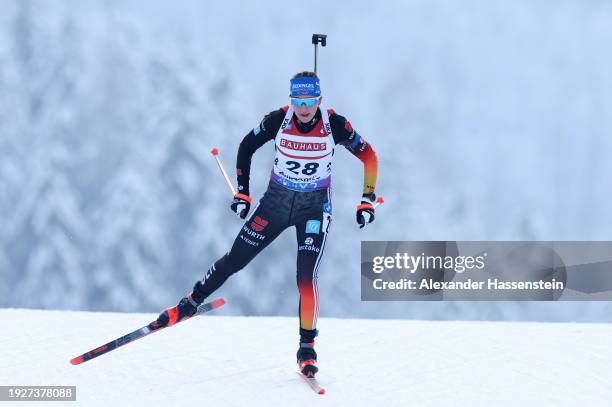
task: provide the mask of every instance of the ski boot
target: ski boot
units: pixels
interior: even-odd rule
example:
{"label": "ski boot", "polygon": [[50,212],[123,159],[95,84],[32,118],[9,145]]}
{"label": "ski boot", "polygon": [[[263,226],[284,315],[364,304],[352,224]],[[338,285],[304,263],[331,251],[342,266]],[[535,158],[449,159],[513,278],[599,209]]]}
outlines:
{"label": "ski boot", "polygon": [[300,329],[300,346],[297,352],[297,361],[299,370],[305,377],[314,377],[318,371],[318,367],[316,366],[317,356],[314,346],[315,344],[314,339],[319,331],[315,330],[308,330]]}
{"label": "ski boot", "polygon": [[203,302],[202,300],[198,301],[198,299],[194,297],[191,291],[186,297],[182,298],[176,306],[168,308],[159,315],[156,322],[160,326],[169,327],[182,320],[193,316],[197,311],[198,306]]}
{"label": "ski boot", "polygon": [[314,342],[309,343],[300,343],[300,347],[297,353],[297,357],[298,367],[301,373],[307,377],[314,377],[318,371],[318,367],[316,365],[317,360],[317,356],[314,347]]}

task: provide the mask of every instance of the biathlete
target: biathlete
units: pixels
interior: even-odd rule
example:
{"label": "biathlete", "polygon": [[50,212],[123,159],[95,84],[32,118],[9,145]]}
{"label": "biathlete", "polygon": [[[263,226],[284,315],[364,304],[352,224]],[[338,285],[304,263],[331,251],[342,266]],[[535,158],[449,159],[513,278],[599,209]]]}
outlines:
{"label": "biathlete", "polygon": [[364,184],[361,202],[357,207],[356,219],[361,228],[375,220],[375,188],[377,176],[377,158],[373,149],[352,127],[348,120],[332,110],[321,107],[320,80],[314,72],[300,72],[290,80],[290,104],[265,116],[261,123],[247,134],[240,144],[237,156],[237,176],[238,192],[231,203],[231,208],[240,218],[245,219],[250,210],[252,200],[249,189],[249,178],[252,154],[269,140],[275,141],[275,157],[269,185],[256,208],[241,229],[229,252],[215,262],[195,284],[192,291],[175,306],[167,309],[160,314],[157,321],[161,326],[170,326],[184,318],[192,316],[200,304],[226,281],[228,277],[242,269],[283,231],[295,225],[298,246],[297,255],[297,280],[299,295],[300,338],[297,359],[299,370],[308,377],[313,377],[318,370],[316,365],[317,355],[314,348],[319,310],[318,271],[327,238],[332,217],[331,188],[332,160],[335,146],[342,145],[364,163]]}

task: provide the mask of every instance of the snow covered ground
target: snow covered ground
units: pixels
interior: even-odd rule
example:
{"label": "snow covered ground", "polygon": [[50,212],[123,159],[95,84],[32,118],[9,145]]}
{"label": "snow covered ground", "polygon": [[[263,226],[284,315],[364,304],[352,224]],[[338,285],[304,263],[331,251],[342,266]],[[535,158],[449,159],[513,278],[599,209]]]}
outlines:
{"label": "snow covered ground", "polygon": [[77,385],[77,401],[67,405],[132,406],[138,405],[181,406],[458,406],[609,406],[612,399],[612,326],[601,324],[417,321],[393,320],[319,319],[321,333],[317,346],[321,369],[319,379],[329,392],[322,396],[314,394],[295,374],[296,319],[281,317],[236,317],[204,316],[155,334],[78,366],[69,365],[70,358],[148,323],[155,315],[0,309],[0,385]]}

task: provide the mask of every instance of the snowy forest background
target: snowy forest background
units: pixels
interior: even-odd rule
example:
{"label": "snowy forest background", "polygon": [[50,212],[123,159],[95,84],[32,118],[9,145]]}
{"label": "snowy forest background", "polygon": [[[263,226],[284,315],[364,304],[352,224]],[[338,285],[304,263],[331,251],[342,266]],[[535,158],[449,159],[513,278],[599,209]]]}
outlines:
{"label": "snowy forest background", "polygon": [[[386,198],[375,223],[360,232],[353,217],[362,186],[362,164],[342,148],[334,158],[334,223],[320,274],[321,316],[445,319],[490,319],[612,321],[611,303],[361,303],[360,298],[360,240],[611,240],[612,149],[612,3],[598,0],[530,1],[445,0],[323,2],[302,3],[237,1],[228,3],[197,2],[0,0],[0,307],[16,307],[107,311],[157,311],[176,302],[230,246],[242,223],[229,211],[230,196],[208,151],[217,146],[227,167],[232,169],[239,141],[268,112],[287,103],[288,79],[298,71],[312,68],[312,32],[328,33],[328,47],[320,50],[319,71],[326,103],[345,116],[374,147],[379,157],[379,194]],[[218,292],[230,301],[223,314],[294,315],[298,309],[295,281],[295,234],[291,229]],[[258,199],[265,190],[273,148],[270,143],[257,152],[252,165],[252,194]]]}

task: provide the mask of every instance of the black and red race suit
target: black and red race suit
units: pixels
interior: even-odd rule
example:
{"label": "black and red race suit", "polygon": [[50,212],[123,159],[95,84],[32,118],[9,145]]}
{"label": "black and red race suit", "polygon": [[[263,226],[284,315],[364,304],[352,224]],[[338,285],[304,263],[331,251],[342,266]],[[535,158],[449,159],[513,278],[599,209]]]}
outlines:
{"label": "black and red race suit", "polygon": [[260,124],[246,135],[240,145],[237,158],[238,189],[241,194],[249,195],[249,176],[252,156],[257,149],[270,140],[275,140],[275,156],[269,186],[255,209],[242,227],[229,252],[214,263],[194,286],[193,295],[199,299],[205,299],[224,283],[228,277],[242,269],[283,231],[295,225],[297,244],[297,282],[300,296],[299,303],[300,326],[302,330],[315,331],[319,310],[319,296],[317,276],[332,218],[331,191],[331,161],[336,145],[343,145],[364,163],[364,193],[374,193],[377,168],[376,155],[371,147],[352,127],[350,122],[330,109],[318,109],[310,123],[300,123],[290,107],[286,106],[267,115]]}

